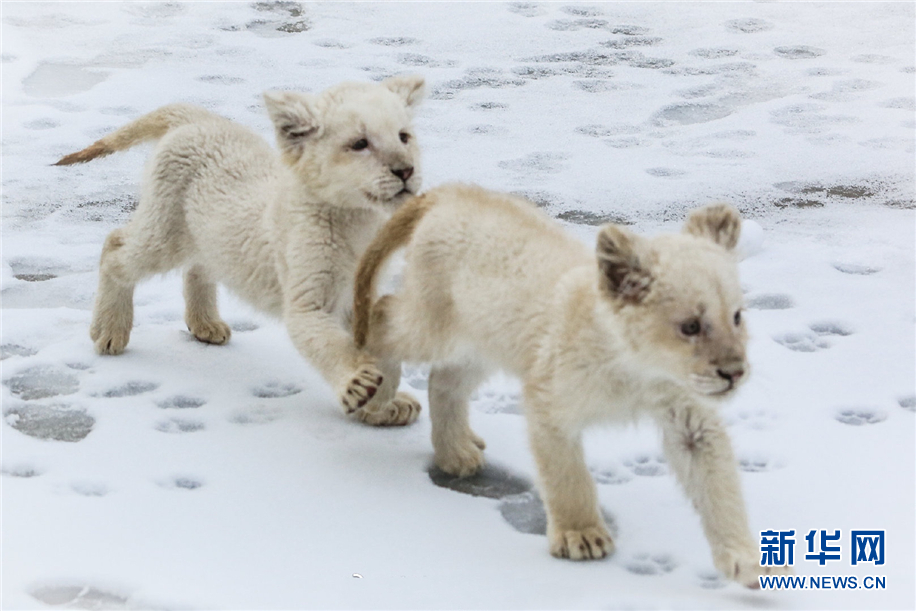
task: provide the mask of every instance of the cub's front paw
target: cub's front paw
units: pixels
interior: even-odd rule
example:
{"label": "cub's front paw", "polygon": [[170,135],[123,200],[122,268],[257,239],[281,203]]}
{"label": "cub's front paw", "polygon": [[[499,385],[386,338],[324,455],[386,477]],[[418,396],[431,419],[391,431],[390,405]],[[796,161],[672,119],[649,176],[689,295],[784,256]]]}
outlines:
{"label": "cub's front paw", "polygon": [[406,426],[417,420],[422,408],[419,402],[408,393],[398,392],[394,398],[386,404],[381,406],[370,404],[356,411],[356,416],[361,422],[375,426]]}
{"label": "cub's front paw", "polygon": [[483,451],[485,444],[481,438],[469,430],[468,435],[451,441],[447,444],[437,445],[435,453],[435,463],[442,471],[457,477],[467,477],[475,474],[484,466],[485,462]]}
{"label": "cub's front paw", "polygon": [[90,331],[90,336],[93,341],[97,353],[101,355],[118,355],[123,353],[129,341],[130,335],[130,327],[123,327],[119,328],[113,325],[106,326],[100,323],[93,322]]}
{"label": "cub's front paw", "polygon": [[601,559],[613,552],[614,546],[613,540],[604,526],[593,526],[578,530],[561,530],[550,534],[550,552],[554,557],[578,560]]}
{"label": "cub's front paw", "polygon": [[216,345],[222,345],[227,343],[231,336],[231,330],[228,324],[220,320],[211,320],[209,321],[196,321],[187,323],[188,329],[197,340],[204,343]]}
{"label": "cub's front paw", "polygon": [[376,393],[383,380],[383,376],[380,370],[373,364],[364,364],[358,368],[355,374],[345,387],[340,395],[340,400],[347,414],[351,414],[366,405]]}
{"label": "cub's front paw", "polygon": [[760,589],[759,577],[769,575],[786,575],[794,573],[790,567],[782,566],[761,566],[759,562],[760,558],[759,554],[754,551],[741,554],[733,552],[727,552],[716,558],[716,566],[726,577],[751,589]]}

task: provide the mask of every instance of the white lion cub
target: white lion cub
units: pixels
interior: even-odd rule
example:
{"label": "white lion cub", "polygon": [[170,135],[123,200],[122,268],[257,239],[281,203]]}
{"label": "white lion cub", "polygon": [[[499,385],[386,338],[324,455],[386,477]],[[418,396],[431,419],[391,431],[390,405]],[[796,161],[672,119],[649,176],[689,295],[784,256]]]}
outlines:
{"label": "white lion cub", "polygon": [[128,224],[108,235],[101,256],[99,284],[90,332],[99,354],[120,354],[127,345],[132,327],[134,286],[142,279],[180,267],[184,269],[185,320],[191,333],[202,342],[221,345],[229,340],[230,328],[217,313],[216,282],[222,283],[258,309],[282,318],[297,349],[335,388],[346,411],[373,425],[402,425],[415,421],[421,406],[412,396],[397,392],[400,365],[377,360],[354,345],[347,327],[352,299],[352,278],[360,255],[389,215],[420,188],[419,151],[412,125],[412,110],[423,97],[424,81],[419,76],[389,78],[380,84],[342,83],[318,95],[268,91],[263,97],[275,128],[280,154],[250,130],[198,107],[180,104],[165,106],[134,121],[79,152],[63,157],[57,166],[84,162],[154,139],[160,139],[146,168],[139,205]]}
{"label": "white lion cub", "polygon": [[[719,203],[691,213],[681,234],[644,238],[612,224],[601,228],[594,254],[526,200],[469,186],[453,185],[437,188],[405,204],[376,236],[359,265],[355,289],[354,324],[356,343],[388,359],[431,362],[429,397],[436,465],[452,475],[468,476],[482,467],[484,442],[469,427],[468,399],[494,365],[522,378],[531,445],[537,461],[541,491],[547,507],[549,548],[554,556],[575,559],[602,558],[612,550],[613,543],[598,508],[595,486],[582,455],[581,434],[586,427],[605,421],[628,422],[647,414],[661,425],[668,460],[701,517],[717,568],[730,578],[753,588],[759,575],[771,570],[759,565],[758,549],[749,531],[736,464],[728,436],[715,408],[717,401],[729,397],[747,376],[746,337],[734,249],[740,233],[740,219],[734,208]],[[372,304],[377,274],[391,252],[407,245],[402,289]]]}

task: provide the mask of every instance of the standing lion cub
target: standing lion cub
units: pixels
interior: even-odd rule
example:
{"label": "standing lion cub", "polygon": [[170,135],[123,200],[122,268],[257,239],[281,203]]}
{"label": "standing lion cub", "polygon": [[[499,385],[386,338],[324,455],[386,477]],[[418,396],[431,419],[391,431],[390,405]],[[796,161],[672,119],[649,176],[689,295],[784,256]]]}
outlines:
{"label": "standing lion cub", "polygon": [[424,82],[420,76],[394,77],[377,84],[343,83],[317,95],[267,91],[263,97],[275,128],[280,154],[250,130],[198,107],[180,104],[165,106],[134,121],[79,152],[63,157],[57,166],[85,162],[154,139],[159,139],[145,172],[139,206],[127,225],[110,233],[102,250],[99,284],[90,333],[99,354],[119,354],[126,348],[132,327],[134,286],[142,279],[180,267],[184,269],[185,320],[191,333],[202,342],[221,345],[229,340],[230,329],[217,312],[216,283],[220,282],[263,312],[282,318],[297,349],[336,390],[346,411],[373,425],[401,425],[415,421],[421,405],[409,395],[396,392],[400,375],[399,364],[380,362],[355,346],[346,327],[350,312],[353,273],[361,254],[385,219],[420,188],[419,153],[412,125],[412,110],[423,97]]}
{"label": "standing lion cub", "polygon": [[[601,422],[630,422],[642,415],[651,416],[660,425],[669,462],[700,515],[718,569],[730,578],[754,588],[758,576],[772,569],[760,567],[757,545],[750,535],[735,460],[727,433],[716,411],[716,402],[731,395],[747,376],[746,337],[734,249],[739,236],[741,219],[733,208],[720,203],[691,213],[682,234],[643,238],[613,224],[601,227],[594,254],[526,200],[469,186],[454,185],[437,188],[403,205],[376,237],[359,264],[355,289],[354,324],[356,343],[388,359],[431,362],[429,397],[436,465],[450,474],[467,477],[482,467],[484,442],[469,428],[468,397],[495,366],[522,378],[530,438],[547,510],[550,551],[555,556],[576,559],[604,558],[614,546],[598,507],[595,486],[584,460],[580,437],[585,428]],[[407,249],[402,289],[373,303],[376,278],[388,255],[405,244]]]}

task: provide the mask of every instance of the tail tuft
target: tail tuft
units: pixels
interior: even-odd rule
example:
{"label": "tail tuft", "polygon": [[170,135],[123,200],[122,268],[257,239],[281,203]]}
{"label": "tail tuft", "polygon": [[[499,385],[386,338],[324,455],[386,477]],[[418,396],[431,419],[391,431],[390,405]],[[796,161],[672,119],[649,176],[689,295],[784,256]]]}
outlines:
{"label": "tail tuft", "polygon": [[415,227],[436,201],[428,193],[412,199],[402,205],[376,235],[372,242],[363,254],[357,270],[354,289],[353,326],[355,345],[360,348],[364,348],[368,340],[370,317],[375,295],[376,276],[388,257],[396,250],[408,242]]}
{"label": "tail tuft", "polygon": [[99,141],[82,150],[68,155],[62,158],[53,165],[58,166],[64,166],[88,162],[96,158],[108,155],[114,152]]}

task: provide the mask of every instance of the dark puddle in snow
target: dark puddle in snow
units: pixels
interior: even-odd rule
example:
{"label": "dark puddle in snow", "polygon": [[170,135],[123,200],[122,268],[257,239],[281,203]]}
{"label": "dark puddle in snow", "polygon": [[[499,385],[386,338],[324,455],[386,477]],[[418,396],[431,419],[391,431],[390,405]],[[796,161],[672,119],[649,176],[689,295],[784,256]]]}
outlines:
{"label": "dark puddle in snow", "polygon": [[85,410],[65,404],[52,404],[48,405],[34,404],[23,404],[9,407],[4,410],[4,420],[13,428],[29,436],[40,439],[69,442],[76,442],[85,438],[93,429],[95,422],[94,418],[87,414]]}
{"label": "dark puddle in snow", "polygon": [[[428,473],[431,480],[435,485],[469,495],[500,500],[499,511],[503,518],[517,531],[528,534],[546,535],[547,517],[543,503],[530,481],[514,474],[501,467],[487,464],[475,475],[464,478],[458,478],[445,473],[435,466],[429,468]],[[602,514],[612,536],[616,534],[617,528],[614,518],[602,508]]]}
{"label": "dark puddle in snow", "polygon": [[13,395],[24,400],[31,400],[47,398],[56,396],[74,394],[79,388],[79,382],[76,376],[54,366],[40,365],[25,369],[11,376],[5,383]]}

